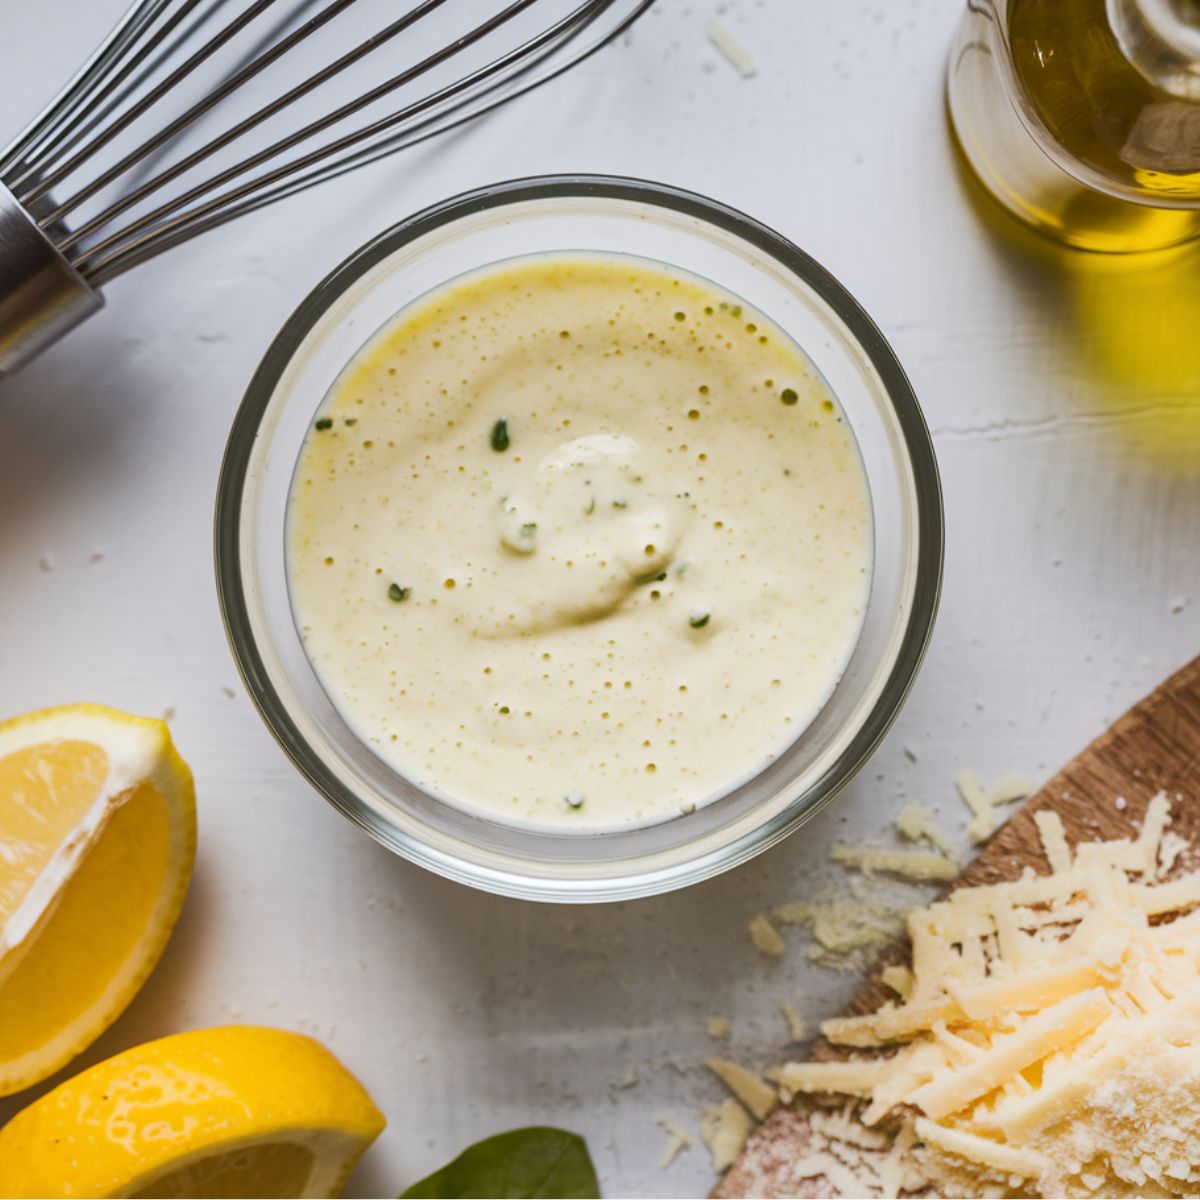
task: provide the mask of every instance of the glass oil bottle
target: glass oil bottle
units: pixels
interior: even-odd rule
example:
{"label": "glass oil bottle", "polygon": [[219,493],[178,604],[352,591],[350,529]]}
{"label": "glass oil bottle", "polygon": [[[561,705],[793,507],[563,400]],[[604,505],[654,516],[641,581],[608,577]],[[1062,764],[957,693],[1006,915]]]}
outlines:
{"label": "glass oil bottle", "polygon": [[1040,230],[1082,249],[1119,252],[1159,249],[1200,237],[1200,0],[970,0],[951,54],[947,101],[962,153],[990,192],[1014,214]]}

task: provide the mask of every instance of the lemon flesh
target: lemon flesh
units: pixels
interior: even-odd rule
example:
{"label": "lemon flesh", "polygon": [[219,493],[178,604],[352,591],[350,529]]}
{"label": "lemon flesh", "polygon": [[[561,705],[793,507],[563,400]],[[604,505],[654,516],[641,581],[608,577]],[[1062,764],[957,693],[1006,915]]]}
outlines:
{"label": "lemon flesh", "polygon": [[384,1127],[384,1120],[361,1085],[329,1052],[308,1037],[265,1027],[231,1026],[173,1035],[122,1053],[77,1075],[19,1113],[0,1132],[0,1196],[320,1197],[337,1195],[361,1155]]}
{"label": "lemon flesh", "polygon": [[190,878],[195,846],[194,790],[190,771],[176,752],[165,724],[91,704],[35,712],[0,724],[0,1096],[47,1078],[93,1041],[119,1016],[157,962],[178,916]]}

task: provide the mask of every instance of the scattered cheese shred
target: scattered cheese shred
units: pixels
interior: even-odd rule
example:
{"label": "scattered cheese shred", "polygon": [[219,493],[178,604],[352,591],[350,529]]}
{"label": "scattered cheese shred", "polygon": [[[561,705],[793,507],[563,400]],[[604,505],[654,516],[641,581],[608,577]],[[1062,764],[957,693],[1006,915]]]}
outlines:
{"label": "scattered cheese shred", "polygon": [[1003,1173],[1020,1178],[1038,1178],[1045,1173],[1048,1165],[1043,1157],[1034,1153],[1008,1147],[984,1137],[939,1125],[926,1119],[917,1119],[914,1132],[927,1144],[968,1161],[973,1161]]}
{"label": "scattered cheese shred", "polygon": [[995,828],[995,813],[994,808],[983,791],[974,772],[964,769],[958,773],[955,783],[960,796],[972,814],[972,819],[968,827],[968,834],[973,842],[980,843],[987,840]]}
{"label": "scattered cheese shred", "polygon": [[769,956],[780,957],[785,953],[786,945],[766,914],[758,914],[749,922],[748,931],[752,942],[759,951]]}
{"label": "scattered cheese shred", "polygon": [[913,973],[908,967],[901,965],[893,965],[885,968],[881,974],[881,982],[903,999],[908,999],[911,994],[913,986]]}
{"label": "scattered cheese shred", "polygon": [[972,842],[979,843],[987,840],[996,829],[996,808],[1025,798],[1032,792],[1032,785],[1022,776],[1014,774],[1003,777],[985,792],[974,772],[965,768],[959,772],[955,781],[956,789],[973,816],[967,830]]}
{"label": "scattered cheese shred", "polygon": [[721,1173],[733,1164],[740,1154],[755,1124],[753,1119],[735,1098],[728,1097],[718,1105],[705,1109],[700,1120],[700,1134],[711,1155],[714,1172]]}
{"label": "scattered cheese shred", "polygon": [[948,882],[958,877],[959,869],[953,861],[941,855],[914,851],[899,851],[851,846],[837,846],[831,852],[831,858],[842,865],[869,873],[884,872],[923,882],[941,881]]}
{"label": "scattered cheese shred", "polygon": [[734,1062],[718,1058],[709,1058],[706,1064],[753,1115],[759,1121],[765,1120],[778,1105],[779,1100],[776,1090],[768,1085],[756,1074]]}
{"label": "scattered cheese shred", "polygon": [[987,800],[993,807],[1007,804],[1026,799],[1031,793],[1033,789],[1029,781],[1024,777],[1018,774],[1011,774],[997,781],[987,792]]}
{"label": "scattered cheese shred", "polygon": [[794,1042],[804,1042],[808,1036],[806,1023],[796,1008],[786,1003],[779,1006],[787,1024],[790,1038]]}
{"label": "scattered cheese shred", "polygon": [[[890,1049],[890,1055],[811,1063],[785,1063],[767,1075],[789,1093],[851,1096],[852,1129],[813,1112],[814,1127],[824,1140],[792,1169],[797,1178],[809,1178],[810,1160],[857,1173],[843,1195],[897,1195],[897,1185],[938,1195],[1200,1195],[1200,992],[1200,871],[1163,882],[1186,848],[1171,839],[1169,802],[1161,793],[1150,802],[1137,838],[1069,844],[1060,818],[1049,812],[1035,817],[1051,873],[960,890],[908,917],[914,965],[907,977],[894,968],[884,979],[900,998],[872,1014],[824,1022],[825,1037],[851,1047]],[[959,788],[976,808],[983,791],[970,782]],[[858,1136],[864,1129],[891,1147],[886,1152]],[[1018,791],[1014,781],[990,793],[1009,797]],[[906,1144],[900,1166],[893,1155]]]}
{"label": "scattered cheese shred", "polygon": [[930,810],[922,804],[912,804],[905,807],[900,813],[896,821],[897,830],[903,839],[914,843],[924,840],[948,857],[951,853],[951,847],[947,838],[935,824]]}
{"label": "scattered cheese shred", "polygon": [[667,1140],[658,1164],[660,1170],[665,1169],[673,1163],[678,1154],[694,1145],[693,1139],[685,1132],[679,1126],[671,1115],[665,1113],[659,1115],[656,1119],[658,1124],[663,1128],[667,1135]]}
{"label": "scattered cheese shred", "polygon": [[727,1017],[715,1016],[708,1018],[706,1025],[707,1032],[710,1037],[717,1039],[723,1039],[729,1037],[732,1029],[731,1022]]}
{"label": "scattered cheese shred", "polygon": [[903,930],[894,908],[865,902],[839,899],[808,904],[786,904],[772,910],[771,917],[781,925],[807,925],[819,946],[835,955],[845,955],[857,950],[883,946],[896,939]]}
{"label": "scattered cheese shred", "polygon": [[1185,839],[1174,833],[1168,831],[1163,837],[1158,850],[1158,875],[1162,877],[1168,875],[1173,869],[1183,853],[1189,849],[1189,844]]}
{"label": "scattered cheese shred", "polygon": [[757,72],[757,66],[753,58],[735,39],[726,27],[715,18],[708,21],[706,32],[709,41],[738,72],[744,78],[753,77]]}
{"label": "scattered cheese shred", "polygon": [[768,1078],[792,1092],[827,1093],[860,1096],[869,1096],[873,1090],[887,1075],[887,1060],[860,1059],[834,1062],[786,1063],[767,1072]]}
{"label": "scattered cheese shred", "polygon": [[1063,823],[1058,813],[1051,810],[1045,810],[1034,813],[1034,819],[1046,858],[1053,872],[1065,872],[1070,870],[1072,863],[1072,854],[1066,839]]}

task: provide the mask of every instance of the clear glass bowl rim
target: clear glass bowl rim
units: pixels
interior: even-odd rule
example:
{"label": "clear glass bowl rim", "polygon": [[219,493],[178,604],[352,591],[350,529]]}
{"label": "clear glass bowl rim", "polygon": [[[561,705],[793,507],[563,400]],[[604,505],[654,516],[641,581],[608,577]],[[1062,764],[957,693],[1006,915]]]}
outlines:
{"label": "clear glass bowl rim", "polygon": [[[898,715],[927,650],[940,597],[944,554],[944,520],[940,479],[930,433],[910,382],[884,335],[850,293],[812,257],[770,227],[725,204],[675,186],[631,177],[571,173],[519,178],[476,188],[430,205],[376,235],[340,263],[299,304],[280,329],[255,370],[234,419],[221,466],[214,518],[215,577],[222,616],[236,666],[258,711],[277,742],[308,782],[338,811],[392,851],[443,876],[486,891],[528,899],[576,902],[629,899],[681,888],[729,870],[777,844],[830,802],[869,758]],[[423,848],[397,832],[339,780],[298,730],[272,683],[254,638],[244,590],[240,550],[242,509],[247,472],[263,416],[278,383],[312,328],[352,285],[375,266],[408,243],[470,215],[526,201],[583,197],[654,205],[703,221],[747,242],[796,275],[836,313],[879,375],[899,425],[917,493],[917,561],[912,607],[895,663],[874,706],[838,760],[789,807],[718,851],[650,871],[639,871],[576,891]]]}

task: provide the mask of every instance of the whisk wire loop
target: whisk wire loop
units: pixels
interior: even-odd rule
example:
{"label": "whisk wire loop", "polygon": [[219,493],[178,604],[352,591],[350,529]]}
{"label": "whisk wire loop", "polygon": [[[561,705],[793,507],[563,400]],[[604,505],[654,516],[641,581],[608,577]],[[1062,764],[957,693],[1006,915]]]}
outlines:
{"label": "whisk wire loop", "polygon": [[[20,337],[0,319],[0,373],[25,360],[100,302],[95,289],[138,264],[215,226],[448,131],[532,90],[587,58],[630,26],[655,0],[412,0],[398,7],[393,0],[134,0],[113,29],[62,90],[0,154],[0,219],[23,244],[42,236],[46,248],[28,259],[55,281],[59,316],[27,320]],[[0,258],[0,318],[6,298],[33,294],[20,266]],[[74,273],[78,296],[65,285]]]}

